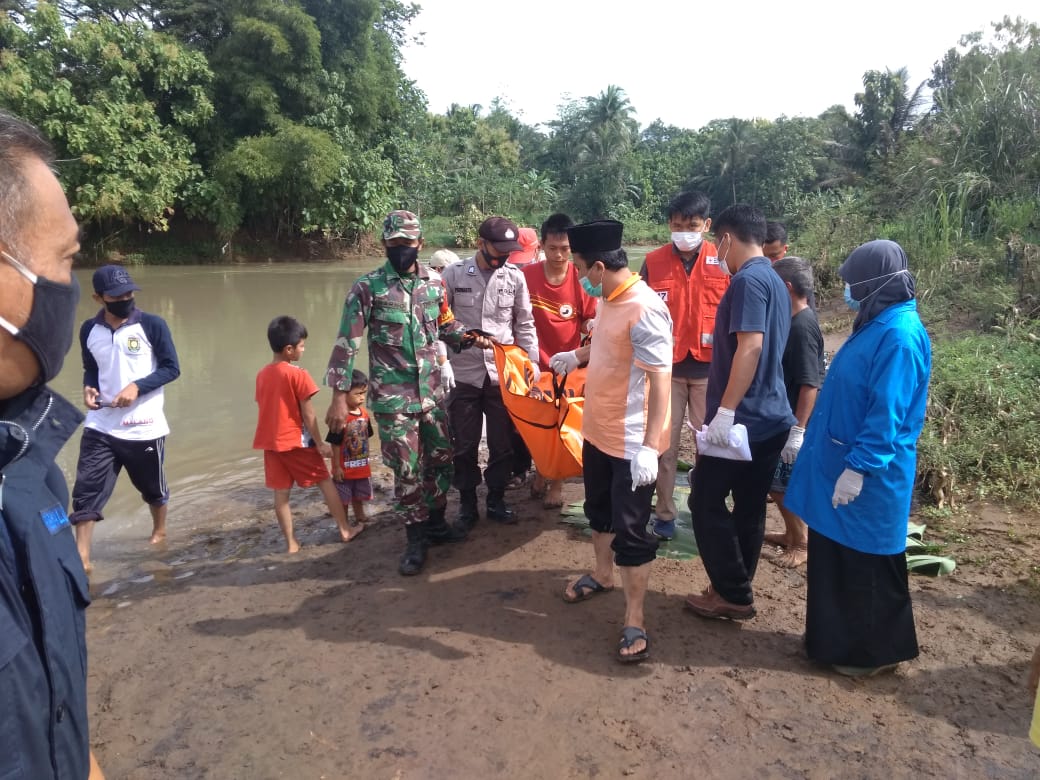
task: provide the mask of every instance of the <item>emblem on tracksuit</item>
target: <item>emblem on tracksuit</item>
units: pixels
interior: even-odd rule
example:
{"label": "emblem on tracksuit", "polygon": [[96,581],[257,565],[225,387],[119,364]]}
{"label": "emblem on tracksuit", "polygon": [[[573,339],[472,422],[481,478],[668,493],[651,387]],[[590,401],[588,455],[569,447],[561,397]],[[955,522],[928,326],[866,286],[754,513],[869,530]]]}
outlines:
{"label": "emblem on tracksuit", "polygon": [[135,336],[132,336],[127,339],[127,350],[131,353],[139,353],[141,350],[141,342],[139,338]]}

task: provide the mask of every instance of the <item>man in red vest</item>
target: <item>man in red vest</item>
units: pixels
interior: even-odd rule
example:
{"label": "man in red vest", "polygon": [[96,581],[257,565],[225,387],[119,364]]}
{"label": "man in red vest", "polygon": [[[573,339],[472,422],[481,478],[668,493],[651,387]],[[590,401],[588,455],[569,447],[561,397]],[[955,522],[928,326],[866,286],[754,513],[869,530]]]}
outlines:
{"label": "man in red vest", "polygon": [[679,445],[685,416],[688,410],[691,425],[699,431],[704,421],[706,392],[716,311],[729,283],[729,276],[720,268],[715,245],[702,237],[711,227],[709,196],[696,190],[675,195],[668,207],[668,220],[672,242],[647,254],[640,275],[667,305],[673,321],[673,363],[671,379],[671,445],[661,456],[656,487],[657,502],[653,517],[652,533],[663,540],[674,538],[676,511],[674,493]]}

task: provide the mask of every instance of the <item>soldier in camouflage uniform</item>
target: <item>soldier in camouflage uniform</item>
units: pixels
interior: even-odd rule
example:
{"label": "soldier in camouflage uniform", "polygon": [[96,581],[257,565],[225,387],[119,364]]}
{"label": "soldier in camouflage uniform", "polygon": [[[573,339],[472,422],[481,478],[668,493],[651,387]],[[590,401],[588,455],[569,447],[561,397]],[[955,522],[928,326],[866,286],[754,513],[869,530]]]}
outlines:
{"label": "soldier in camouflage uniform", "polygon": [[448,525],[445,519],[446,495],[452,476],[452,454],[446,413],[441,402],[444,395],[436,345],[440,338],[454,346],[491,346],[486,340],[467,333],[466,326],[455,320],[441,282],[416,260],[423,241],[418,216],[405,210],[390,212],[383,225],[382,241],[387,253],[387,263],[357,280],[346,299],[339,331],[324,380],[333,390],[333,400],[325,419],[334,434],[342,429],[347,415],[346,398],[362,334],[367,327],[370,365],[370,410],[377,424],[384,463],[395,472],[395,509],[404,520],[408,542],[398,569],[403,576],[417,574],[425,563],[427,545],[464,540],[466,531]]}

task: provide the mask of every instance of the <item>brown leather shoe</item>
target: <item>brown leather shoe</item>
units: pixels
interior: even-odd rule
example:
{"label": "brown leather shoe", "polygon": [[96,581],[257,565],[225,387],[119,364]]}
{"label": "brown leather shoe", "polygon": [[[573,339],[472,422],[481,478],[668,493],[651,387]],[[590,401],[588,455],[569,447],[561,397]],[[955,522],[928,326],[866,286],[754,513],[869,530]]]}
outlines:
{"label": "brown leather shoe", "polygon": [[722,598],[719,594],[709,587],[704,593],[689,595],[685,601],[685,608],[701,617],[715,619],[747,620],[752,618],[757,614],[754,605],[740,605],[731,603]]}

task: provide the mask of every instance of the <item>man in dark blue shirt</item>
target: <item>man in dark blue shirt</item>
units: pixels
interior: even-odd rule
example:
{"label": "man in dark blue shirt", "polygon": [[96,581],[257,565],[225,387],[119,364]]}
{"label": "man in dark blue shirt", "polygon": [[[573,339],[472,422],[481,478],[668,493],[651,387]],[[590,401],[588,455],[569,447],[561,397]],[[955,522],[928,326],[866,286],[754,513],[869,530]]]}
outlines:
{"label": "man in dark blue shirt", "polygon": [[72,341],[78,287],[70,269],[79,247],[78,228],[60,185],[49,167],[51,149],[34,128],[0,110],[0,740],[0,777],[84,779],[90,771],[86,692],[85,609],[89,602],[87,583],[67,514],[68,490],[53,458],[81,421],[81,413],[45,385],[56,376]]}
{"label": "man in dark blue shirt", "polygon": [[[707,441],[726,447],[735,424],[745,425],[752,460],[744,461],[704,455],[698,456],[690,500],[693,528],[710,585],[702,594],[687,597],[686,607],[700,616],[712,618],[747,619],[755,615],[751,583],[757,566],[764,534],[766,498],[780,455],[797,422],[788,403],[781,362],[790,327],[791,309],[788,292],[761,251],[766,232],[765,216],[756,208],[737,204],[726,209],[715,219],[714,232],[720,266],[733,277],[717,311],[706,399]],[[732,494],[732,511],[725,503]]]}

